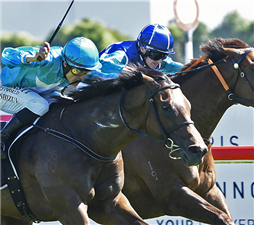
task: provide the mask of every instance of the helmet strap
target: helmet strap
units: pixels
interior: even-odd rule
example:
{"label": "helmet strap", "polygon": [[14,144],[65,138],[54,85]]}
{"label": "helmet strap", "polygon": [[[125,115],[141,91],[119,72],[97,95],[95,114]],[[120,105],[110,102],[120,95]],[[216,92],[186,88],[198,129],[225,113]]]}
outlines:
{"label": "helmet strap", "polygon": [[71,70],[71,66],[69,66],[67,62],[64,61],[63,64],[63,70],[64,78],[66,78],[67,80],[66,74]]}
{"label": "helmet strap", "polygon": [[151,68],[147,65],[146,60],[147,56],[148,58],[147,52],[146,50],[145,54],[141,51],[141,47],[138,47],[138,52],[142,59],[145,66],[149,68]]}

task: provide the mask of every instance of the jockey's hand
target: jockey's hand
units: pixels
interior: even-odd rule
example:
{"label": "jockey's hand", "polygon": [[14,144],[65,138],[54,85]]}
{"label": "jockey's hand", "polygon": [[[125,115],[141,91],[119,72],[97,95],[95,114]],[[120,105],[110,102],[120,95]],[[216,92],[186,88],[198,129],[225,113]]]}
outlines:
{"label": "jockey's hand", "polygon": [[35,55],[36,56],[27,56],[26,60],[28,64],[30,62],[35,62],[42,61],[46,59],[49,53],[50,48],[50,44],[47,42],[45,42],[43,46],[39,48]]}
{"label": "jockey's hand", "polygon": [[43,46],[39,48],[39,49],[36,54],[36,57],[37,61],[42,61],[46,59],[48,55],[50,48],[50,44],[47,42],[45,42]]}

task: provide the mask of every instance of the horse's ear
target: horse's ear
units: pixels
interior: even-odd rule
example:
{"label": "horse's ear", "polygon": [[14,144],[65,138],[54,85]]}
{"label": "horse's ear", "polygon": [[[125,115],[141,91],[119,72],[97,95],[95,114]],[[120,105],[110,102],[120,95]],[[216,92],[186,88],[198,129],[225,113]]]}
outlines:
{"label": "horse's ear", "polygon": [[226,55],[232,58],[233,58],[237,59],[240,55],[244,54],[245,51],[243,49],[227,48],[219,47],[221,52],[222,52]]}
{"label": "horse's ear", "polygon": [[160,83],[159,85],[153,78],[142,73],[141,73],[143,78],[143,82],[149,87],[151,91],[154,91],[160,87]]}

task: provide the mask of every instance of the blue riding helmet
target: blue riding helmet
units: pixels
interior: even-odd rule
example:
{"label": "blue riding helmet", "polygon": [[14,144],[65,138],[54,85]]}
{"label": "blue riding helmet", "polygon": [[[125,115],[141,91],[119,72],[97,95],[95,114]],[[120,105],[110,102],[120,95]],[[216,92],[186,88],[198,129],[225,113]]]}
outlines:
{"label": "blue riding helmet", "polygon": [[171,33],[165,26],[157,24],[152,24],[154,25],[148,25],[142,29],[142,30],[139,34],[137,39],[139,48],[140,47],[142,46],[153,51],[158,51],[167,54],[174,54],[173,46],[174,42],[173,37]]}
{"label": "blue riding helmet", "polygon": [[98,50],[94,43],[89,39],[82,37],[78,37],[69,41],[64,47],[62,51],[63,53],[63,57],[64,61],[66,61],[68,65],[78,68],[89,70],[95,70],[101,68],[102,65],[99,61],[99,55]]}

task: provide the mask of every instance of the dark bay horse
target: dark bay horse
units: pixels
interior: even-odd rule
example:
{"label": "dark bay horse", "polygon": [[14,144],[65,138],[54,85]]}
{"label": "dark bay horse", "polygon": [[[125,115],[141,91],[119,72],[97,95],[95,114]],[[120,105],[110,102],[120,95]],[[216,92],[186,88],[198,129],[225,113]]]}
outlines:
{"label": "dark bay horse", "polygon": [[[226,201],[222,193],[216,185],[216,171],[210,145],[204,161],[201,165],[197,166],[186,167],[182,160],[174,160],[168,157],[168,151],[161,144],[140,136],[125,147],[122,151],[125,168],[125,183],[123,191],[131,203],[134,208],[143,219],[158,217],[164,215],[185,217],[197,221],[215,225],[224,224],[222,225],[234,224]],[[237,102],[244,105],[254,107],[254,49],[244,42],[236,39],[215,39],[201,46],[201,50],[206,57],[191,61],[185,68],[193,71],[185,74],[180,74],[173,79],[173,81],[180,84],[183,92],[192,105],[191,114],[196,127],[204,138],[210,138],[212,133],[226,110],[231,106]],[[214,71],[209,64],[208,59],[212,60],[216,65],[225,82],[219,80]],[[229,86],[229,90],[225,91],[225,87]],[[204,68],[197,69],[199,66]]]}
{"label": "dark bay horse", "polygon": [[[189,102],[182,93],[178,85],[171,81],[168,77],[161,73],[140,68],[133,68],[131,72],[119,74],[119,79],[99,82],[90,82],[90,86],[73,92],[70,96],[76,101],[69,105],[54,104],[41,124],[36,125],[39,130],[34,133],[27,134],[20,143],[19,151],[18,176],[29,207],[37,220],[46,221],[59,221],[65,225],[89,225],[89,217],[101,224],[120,225],[146,224],[133,209],[121,191],[124,183],[123,162],[120,150],[142,132],[149,135],[168,146],[173,146],[173,141],[183,149],[187,164],[200,164],[207,149],[200,134],[199,134],[190,118],[190,106]],[[6,188],[1,191],[1,225],[31,225],[31,221],[24,219],[13,203],[9,190]],[[90,156],[77,147],[85,144],[90,150]]]}

